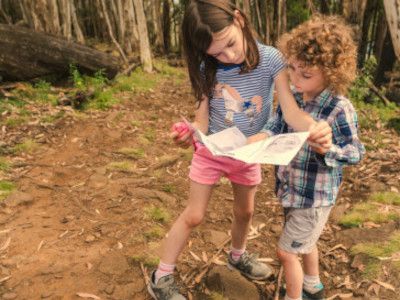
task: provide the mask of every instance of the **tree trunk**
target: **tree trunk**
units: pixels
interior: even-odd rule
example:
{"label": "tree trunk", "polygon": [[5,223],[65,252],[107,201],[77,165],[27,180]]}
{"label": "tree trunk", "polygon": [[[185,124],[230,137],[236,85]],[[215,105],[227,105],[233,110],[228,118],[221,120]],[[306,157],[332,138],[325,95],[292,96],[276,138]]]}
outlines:
{"label": "tree trunk", "polygon": [[139,32],[140,57],[142,62],[144,71],[149,73],[153,71],[151,52],[149,40],[146,19],[143,4],[143,0],[134,0],[134,4],[136,15]]}
{"label": "tree trunk", "polygon": [[250,22],[251,20],[251,13],[250,4],[249,0],[243,0],[243,11],[244,13],[247,17]]}
{"label": "tree trunk", "polygon": [[[76,14],[76,9],[73,0],[71,0],[70,3],[71,16],[72,20],[72,25],[74,30],[75,36],[77,41],[83,44],[85,43],[85,39],[80,26],[77,15]],[[58,15],[58,12],[57,13]]]}
{"label": "tree trunk", "polygon": [[273,21],[273,6],[271,2],[273,0],[266,0],[265,17],[265,43],[268,45],[272,44],[271,34],[272,34],[271,30]]}
{"label": "tree trunk", "polygon": [[287,23],[286,12],[286,0],[279,0],[278,3],[278,10],[277,25],[277,29],[278,37],[285,32],[286,32]]}
{"label": "tree trunk", "polygon": [[398,59],[400,59],[400,0],[384,0],[384,5],[386,14],[386,18],[388,23],[389,29],[391,35],[391,39],[394,49],[394,51]]}
{"label": "tree trunk", "polygon": [[0,76],[5,80],[30,80],[42,76],[52,74],[63,75],[68,76],[70,65],[75,63],[82,72],[94,73],[99,70],[104,70],[107,77],[112,78],[117,74],[119,67],[119,61],[114,57],[88,47],[68,41],[62,38],[52,36],[26,28],[17,26],[0,24],[0,49],[2,49],[2,54],[0,57]]}
{"label": "tree trunk", "polygon": [[169,0],[163,0],[163,31],[164,49],[164,53],[167,54],[169,53],[170,49],[170,28],[171,24],[170,15],[170,7]]}
{"label": "tree trunk", "polygon": [[370,32],[371,26],[371,22],[375,13],[377,8],[377,4],[378,4],[376,0],[368,0],[366,9],[366,13],[364,15],[364,19],[362,23],[361,37],[359,42],[358,55],[358,66],[360,69],[363,65],[367,54],[368,45],[369,47],[371,45]]}
{"label": "tree trunk", "polygon": [[374,80],[374,85],[379,86],[388,80],[385,77],[385,73],[393,70],[394,65],[396,60],[396,57],[394,49],[391,38],[391,34],[387,31],[386,36],[383,45],[382,55],[381,56],[376,72]]}
{"label": "tree trunk", "polygon": [[158,50],[162,50],[163,48],[164,43],[163,38],[162,19],[161,8],[161,0],[153,0],[153,18],[155,34],[155,41],[156,49]]}

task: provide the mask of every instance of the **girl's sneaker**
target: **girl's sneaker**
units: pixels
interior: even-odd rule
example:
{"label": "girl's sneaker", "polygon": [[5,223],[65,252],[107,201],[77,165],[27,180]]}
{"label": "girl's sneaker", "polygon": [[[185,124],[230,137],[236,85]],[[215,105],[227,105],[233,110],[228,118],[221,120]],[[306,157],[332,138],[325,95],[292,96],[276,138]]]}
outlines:
{"label": "girl's sneaker", "polygon": [[235,269],[239,271],[244,276],[250,279],[255,280],[264,280],[272,275],[272,269],[266,264],[262,263],[257,260],[258,256],[253,254],[249,254],[247,251],[243,253],[238,261],[233,260],[230,254],[228,254],[228,267],[231,269]]}
{"label": "girl's sneaker", "polygon": [[155,274],[154,270],[151,275],[150,282],[147,287],[149,292],[153,299],[160,300],[187,300],[183,295],[179,293],[179,290],[175,283],[174,278],[172,274],[161,277],[156,284],[154,284]]}

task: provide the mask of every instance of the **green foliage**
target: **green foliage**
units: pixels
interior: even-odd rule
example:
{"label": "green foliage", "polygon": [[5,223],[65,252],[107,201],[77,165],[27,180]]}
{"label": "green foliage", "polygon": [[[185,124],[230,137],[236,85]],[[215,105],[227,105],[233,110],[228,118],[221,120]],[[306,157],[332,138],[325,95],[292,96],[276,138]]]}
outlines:
{"label": "green foliage", "polygon": [[372,194],[366,202],[359,203],[354,206],[351,211],[344,215],[339,222],[342,225],[348,227],[356,227],[366,222],[383,223],[387,222],[391,220],[400,220],[400,214],[397,210],[393,209],[385,210],[380,209],[379,204],[374,203],[377,202],[389,205],[399,205],[399,195],[394,193],[376,193]]}
{"label": "green foliage", "polygon": [[12,182],[3,180],[0,180],[0,200],[4,200],[15,188],[15,186]]}
{"label": "green foliage", "polygon": [[144,157],[145,155],[145,150],[142,148],[122,148],[117,151],[117,152],[125,155],[133,159],[139,159]]}
{"label": "green foliage", "polygon": [[144,266],[149,268],[153,268],[157,266],[159,263],[159,258],[156,257],[148,254],[140,254],[142,255],[138,255],[132,256],[132,259],[133,263],[139,263],[137,264],[143,263]]}
{"label": "green foliage", "polygon": [[0,171],[7,172],[11,169],[11,165],[5,158],[1,157],[0,158]]}
{"label": "green foliage", "polygon": [[145,210],[147,217],[153,220],[161,223],[165,223],[169,221],[170,219],[170,215],[167,211],[162,208],[158,207],[147,207]]}
{"label": "green foliage", "polygon": [[158,226],[155,226],[144,232],[144,236],[149,240],[159,239],[163,237],[165,233],[165,230],[162,228]]}
{"label": "green foliage", "polygon": [[376,59],[372,57],[366,61],[360,74],[355,81],[349,91],[349,97],[355,105],[356,108],[359,112],[359,123],[361,128],[368,129],[375,129],[378,121],[382,122],[387,127],[392,127],[398,132],[400,132],[400,120],[398,116],[400,112],[400,108],[394,103],[390,103],[388,106],[382,103],[381,99],[370,91],[369,84],[373,79],[373,75],[377,65]]}
{"label": "green foliage", "polygon": [[120,162],[113,162],[109,164],[108,163],[107,169],[113,171],[131,172],[133,171],[133,167],[131,163],[128,161],[122,161]]}
{"label": "green foliage", "polygon": [[24,152],[25,153],[32,153],[38,149],[39,147],[39,145],[34,141],[30,139],[28,139],[23,142],[14,146],[12,150],[16,154]]}
{"label": "green foliage", "polygon": [[310,12],[307,5],[307,1],[305,0],[297,1],[299,0],[288,0],[287,3],[287,7],[291,7],[287,11],[287,26],[288,30],[290,30],[295,27],[302,23],[310,18]]}

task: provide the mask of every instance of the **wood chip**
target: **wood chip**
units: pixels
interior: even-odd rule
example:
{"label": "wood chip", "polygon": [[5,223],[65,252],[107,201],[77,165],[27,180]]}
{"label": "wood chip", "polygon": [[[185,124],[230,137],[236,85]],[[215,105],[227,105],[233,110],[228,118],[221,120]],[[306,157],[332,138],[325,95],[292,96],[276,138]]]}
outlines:
{"label": "wood chip", "polygon": [[190,251],[189,252],[193,258],[197,261],[202,261],[199,256],[197,256],[194,252]]}
{"label": "wood chip", "polygon": [[4,244],[0,247],[0,252],[4,251],[5,250],[9,247],[11,240],[11,239],[9,236],[8,238]]}
{"label": "wood chip", "polygon": [[373,281],[386,289],[388,289],[394,291],[395,291],[395,290],[394,286],[388,283],[377,280],[375,280]]}
{"label": "wood chip", "polygon": [[76,295],[82,298],[91,299],[97,300],[101,300],[101,298],[93,294],[85,293],[78,292]]}

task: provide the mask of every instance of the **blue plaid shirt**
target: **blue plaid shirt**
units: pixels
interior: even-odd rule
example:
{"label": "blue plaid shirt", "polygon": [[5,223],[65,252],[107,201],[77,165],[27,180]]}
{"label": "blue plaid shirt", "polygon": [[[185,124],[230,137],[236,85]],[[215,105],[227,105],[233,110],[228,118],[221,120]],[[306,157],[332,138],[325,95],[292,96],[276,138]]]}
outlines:
{"label": "blue plaid shirt", "polygon": [[[329,90],[324,90],[321,94],[311,101],[303,102],[302,94],[294,92],[295,98],[299,106],[316,120],[326,120],[332,128],[333,140],[333,145],[325,155],[321,155],[311,150],[310,146],[306,142],[288,166],[277,166],[276,171],[276,195],[281,199],[283,207],[305,208],[327,206],[334,205],[342,179],[343,166],[359,163],[366,150],[357,136],[358,128],[357,115],[353,106],[349,100],[340,96],[333,96]],[[262,131],[267,132],[270,136],[282,133],[293,132],[292,128],[285,123],[282,112],[278,105],[276,113],[267,123]]]}

